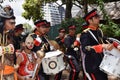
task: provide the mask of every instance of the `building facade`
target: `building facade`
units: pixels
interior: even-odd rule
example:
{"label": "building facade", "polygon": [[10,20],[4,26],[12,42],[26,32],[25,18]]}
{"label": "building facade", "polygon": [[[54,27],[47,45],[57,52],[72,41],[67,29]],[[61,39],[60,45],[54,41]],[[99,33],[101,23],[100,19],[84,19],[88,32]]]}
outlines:
{"label": "building facade", "polygon": [[64,18],[65,14],[64,13],[64,8],[62,7],[59,8],[57,4],[53,3],[48,3],[44,5],[42,9],[43,9],[44,17],[43,18],[50,22],[51,22],[51,26],[53,26],[61,23],[61,22]]}

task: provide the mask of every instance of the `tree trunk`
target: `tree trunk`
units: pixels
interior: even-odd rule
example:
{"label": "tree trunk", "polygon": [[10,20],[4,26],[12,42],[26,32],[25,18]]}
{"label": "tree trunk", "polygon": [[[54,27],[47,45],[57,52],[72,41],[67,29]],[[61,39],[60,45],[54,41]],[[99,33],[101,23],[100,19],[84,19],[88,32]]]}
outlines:
{"label": "tree trunk", "polygon": [[88,4],[87,0],[83,0],[84,2],[84,11],[86,15],[88,12]]}
{"label": "tree trunk", "polygon": [[71,14],[72,7],[73,5],[72,0],[66,0],[66,8],[65,15],[65,19],[73,18],[72,17],[72,12]]}

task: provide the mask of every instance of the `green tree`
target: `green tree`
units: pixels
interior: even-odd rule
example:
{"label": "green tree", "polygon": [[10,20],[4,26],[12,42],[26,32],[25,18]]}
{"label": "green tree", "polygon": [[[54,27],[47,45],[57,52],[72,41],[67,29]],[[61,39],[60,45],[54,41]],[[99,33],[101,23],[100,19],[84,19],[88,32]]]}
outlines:
{"label": "green tree", "polygon": [[106,23],[103,25],[101,27],[105,35],[109,37],[113,37],[118,38],[120,35],[120,28],[117,23],[116,25],[112,20],[112,18],[111,20],[107,13],[105,9],[104,8],[104,1],[102,0],[97,0],[97,2],[99,6],[101,11],[102,11],[103,15],[103,19],[106,20]]}
{"label": "green tree", "polygon": [[[62,4],[58,4],[57,1],[59,0],[25,0],[25,4],[24,2],[23,7],[25,11],[25,12],[21,15],[27,19],[31,19],[31,17],[32,17],[34,21],[38,19],[42,19],[43,15],[44,16],[42,12],[41,7],[42,5],[47,3],[56,2],[57,3],[59,7],[63,5],[66,5],[66,9],[65,16],[66,19],[72,18],[71,11],[73,4],[75,4],[75,0],[61,0],[62,2]],[[76,5],[80,7],[80,6],[76,4]]]}
{"label": "green tree", "polygon": [[[71,19],[67,19],[67,20],[62,21],[61,25],[59,26],[65,28],[66,30],[68,30],[68,26],[70,26],[70,25],[75,25],[77,28],[76,28],[76,33],[80,33],[82,31],[82,27],[81,26],[84,23],[84,20],[81,17],[78,17],[78,18],[71,18]],[[68,32],[68,31],[67,32]]]}
{"label": "green tree", "polygon": [[25,12],[22,13],[22,16],[25,18],[30,20],[32,17],[33,21],[40,19],[44,18],[43,17],[43,13],[41,9],[42,4],[43,4],[42,0],[25,0],[25,4],[24,2],[23,7],[25,11]]}

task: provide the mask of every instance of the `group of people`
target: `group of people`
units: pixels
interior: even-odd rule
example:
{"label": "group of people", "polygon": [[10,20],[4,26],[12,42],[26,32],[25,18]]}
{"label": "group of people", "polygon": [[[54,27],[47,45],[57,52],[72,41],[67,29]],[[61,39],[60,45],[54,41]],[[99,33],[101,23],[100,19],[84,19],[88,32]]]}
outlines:
{"label": "group of people", "polygon": [[[23,24],[19,24],[15,26],[15,17],[13,11],[13,9],[9,6],[5,6],[7,7],[0,8],[1,12],[0,13],[0,76],[1,74],[0,79],[3,80],[50,80],[50,75],[44,73],[43,67],[41,63],[46,53],[50,51],[56,50],[54,46],[50,44],[50,40],[47,37],[47,33],[49,32],[50,28],[50,22],[49,22],[45,20],[38,20],[34,22],[34,23],[36,27],[33,32],[32,32],[21,37],[20,36],[23,31],[24,31]],[[110,40],[106,37],[103,35],[102,31],[99,26],[100,20],[100,18],[98,14],[96,9],[94,9],[86,15],[85,16],[84,18],[86,22],[87,23],[82,26],[83,30],[82,33],[76,35],[76,26],[74,25],[69,25],[68,28],[68,34],[66,34],[66,30],[63,28],[58,29],[59,34],[56,38],[55,40],[59,46],[59,50],[63,52],[64,54],[64,59],[65,63],[69,65],[70,69],[69,80],[78,80],[78,77],[81,70],[83,71],[84,76],[83,80],[108,80],[108,75],[99,69],[99,66],[104,56],[103,51],[104,49],[108,50],[112,50],[115,47],[119,49],[120,49],[120,47],[118,43]],[[55,75],[54,80],[61,80],[62,74],[62,70]]]}
{"label": "group of people", "polygon": [[[61,49],[65,47],[65,52],[63,49],[65,56],[66,54],[66,60],[70,67],[71,72],[70,70],[69,80],[77,80],[80,72],[82,70],[83,71],[83,76],[84,76],[82,80],[116,80],[120,79],[118,78],[114,75],[112,75],[103,71],[100,70],[100,65],[103,59],[104,55],[104,50],[106,50],[110,51],[114,48],[120,50],[120,47],[119,42],[116,41],[111,39],[108,37],[104,36],[102,31],[99,26],[100,22],[100,17],[97,12],[97,9],[93,9],[93,10],[89,12],[89,13],[84,16],[85,23],[83,23],[82,28],[83,31],[81,33],[77,34],[75,34],[76,30],[76,26],[72,25],[68,26],[68,34],[65,33],[65,29],[64,28],[60,28],[59,31],[59,35],[60,36],[56,37],[56,40],[61,47],[62,47]],[[58,79],[56,80],[60,80],[60,75],[61,77],[62,72],[61,72],[57,74]],[[79,65],[82,65],[82,69],[81,69],[81,66]],[[81,59],[82,63],[80,61]]]}

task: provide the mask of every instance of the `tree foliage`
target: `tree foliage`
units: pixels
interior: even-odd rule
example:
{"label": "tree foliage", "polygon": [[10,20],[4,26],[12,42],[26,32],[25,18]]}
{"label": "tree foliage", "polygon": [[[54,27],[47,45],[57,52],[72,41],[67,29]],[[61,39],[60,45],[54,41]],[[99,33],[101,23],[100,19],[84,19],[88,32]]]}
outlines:
{"label": "tree foliage", "polygon": [[103,19],[106,20],[106,24],[101,26],[102,29],[105,35],[109,37],[117,37],[117,39],[120,35],[120,28],[117,23],[116,25],[112,20],[111,18],[110,20],[110,18],[106,12],[106,10],[104,8],[104,1],[102,0],[97,0],[97,2],[99,6],[101,11],[102,11],[103,15]]}
{"label": "tree foliage", "polygon": [[[69,24],[74,25],[78,26],[77,27],[77,33],[80,32],[81,32],[81,24],[85,21],[81,18],[76,18],[78,19],[72,18],[71,11],[73,5],[75,5],[81,8],[83,8],[84,8],[85,12],[86,14],[88,9],[88,7],[87,9],[89,3],[90,4],[98,4],[98,7],[99,5],[101,12],[102,10],[104,20],[108,21],[106,23],[106,24],[101,26],[101,29],[102,27],[104,34],[107,36],[111,36],[109,37],[114,36],[112,37],[120,36],[120,29],[117,24],[113,23],[113,22],[108,16],[104,8],[104,7],[103,3],[105,2],[120,1],[120,0],[61,0],[62,4],[58,4],[58,6],[66,5],[65,19],[61,24],[60,26],[66,28],[67,30],[67,26],[71,25]],[[25,4],[24,2],[23,7],[25,11],[23,14],[23,16],[27,19],[31,19],[32,17],[34,21],[38,19],[42,19],[43,15],[41,8],[42,5],[48,3],[55,2],[56,4],[58,0],[25,0]],[[82,7],[81,6],[82,4]]]}
{"label": "tree foliage", "polygon": [[[71,18],[71,19],[68,19],[63,21],[63,20],[60,26],[66,29],[66,30],[68,30],[68,26],[70,26],[70,25],[75,25],[77,28],[76,28],[76,33],[80,33],[82,31],[82,27],[81,26],[84,23],[84,20],[80,17],[79,18]],[[68,32],[68,31],[67,32]]]}
{"label": "tree foliage", "polygon": [[24,2],[23,7],[25,11],[25,12],[22,13],[22,16],[25,18],[30,20],[31,18],[35,21],[36,20],[44,18],[43,17],[43,13],[41,9],[43,3],[42,0],[25,0],[25,4]]}

